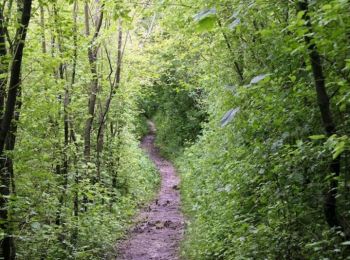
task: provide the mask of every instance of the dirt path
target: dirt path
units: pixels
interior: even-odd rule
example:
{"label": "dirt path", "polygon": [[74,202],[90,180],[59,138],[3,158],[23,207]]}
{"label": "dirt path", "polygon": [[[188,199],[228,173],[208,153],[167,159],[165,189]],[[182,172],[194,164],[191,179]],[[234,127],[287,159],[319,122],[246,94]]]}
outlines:
{"label": "dirt path", "polygon": [[157,199],[146,208],[142,210],[136,221],[138,223],[134,229],[130,232],[129,238],[121,243],[118,247],[120,255],[116,260],[174,260],[178,259],[179,244],[183,236],[184,224],[184,219],[180,209],[180,197],[178,189],[179,179],[172,164],[161,157],[158,150],[154,145],[155,133],[155,128],[154,124],[150,122],[150,133],[142,141],[141,147],[148,152],[150,157],[157,167],[162,177],[161,187]]}

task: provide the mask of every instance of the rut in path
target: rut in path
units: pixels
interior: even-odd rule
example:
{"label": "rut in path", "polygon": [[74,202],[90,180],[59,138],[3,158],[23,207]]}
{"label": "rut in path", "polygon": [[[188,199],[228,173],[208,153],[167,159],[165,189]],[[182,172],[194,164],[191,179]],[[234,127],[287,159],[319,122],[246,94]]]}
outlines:
{"label": "rut in path", "polygon": [[137,225],[130,233],[128,239],[124,241],[118,246],[119,256],[116,260],[175,260],[179,259],[179,244],[183,236],[184,228],[184,218],[180,209],[180,197],[178,189],[179,179],[173,166],[170,162],[161,157],[158,150],[154,145],[155,133],[155,125],[150,121],[150,132],[142,141],[141,146],[148,154],[159,170],[162,180],[160,190],[156,200],[146,208],[141,211],[140,215],[136,219]]}

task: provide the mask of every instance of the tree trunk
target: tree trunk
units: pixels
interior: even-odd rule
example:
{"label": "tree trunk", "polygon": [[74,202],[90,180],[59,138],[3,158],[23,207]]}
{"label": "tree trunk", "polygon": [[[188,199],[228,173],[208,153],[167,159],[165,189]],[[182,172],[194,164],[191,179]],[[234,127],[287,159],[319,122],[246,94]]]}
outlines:
{"label": "tree trunk", "polygon": [[[77,154],[74,154],[73,161],[75,169],[75,173],[74,180],[76,186],[74,191],[73,200],[73,212],[75,224],[72,233],[71,237],[72,245],[75,247],[77,243],[78,235],[78,227],[79,205],[79,197],[77,187],[79,184],[79,176],[77,171],[78,163],[78,158]],[[74,46],[73,57],[73,65],[71,79],[71,91],[73,91],[73,87],[75,83],[76,71],[77,61],[78,51],[77,53],[78,45],[78,36],[77,19],[78,5],[77,0],[75,0],[73,10],[73,42]],[[76,140],[72,125],[70,124],[70,131],[71,141],[76,142]],[[78,145],[76,144],[77,151],[75,152],[78,153]],[[69,121],[68,119],[68,123],[71,123]]]}
{"label": "tree trunk", "polygon": [[[13,242],[13,237],[8,232],[10,227],[8,220],[7,198],[10,194],[10,187],[11,173],[8,168],[12,169],[12,161],[7,160],[5,153],[4,155],[5,148],[13,149],[15,145],[15,137],[10,135],[10,131],[13,130],[13,123],[12,121],[15,116],[15,109],[18,104],[17,98],[20,92],[22,59],[25,41],[31,14],[31,10],[32,0],[24,0],[19,2],[19,11],[21,12],[20,25],[17,29],[15,38],[13,58],[11,66],[11,72],[9,86],[6,101],[5,109],[0,126],[0,154],[1,158],[0,167],[2,185],[0,191],[1,195],[0,206],[0,216],[1,226],[5,234],[1,242],[2,256],[5,259],[15,259],[15,246]],[[0,29],[4,29],[4,25],[2,24]]]}
{"label": "tree trunk", "polygon": [[20,78],[24,45],[26,37],[27,32],[27,28],[29,24],[31,12],[31,8],[32,0],[23,0],[23,9],[21,19],[21,26],[17,29],[15,43],[15,51],[12,63],[10,81],[5,110],[4,116],[1,121],[0,130],[0,155],[2,155],[4,151],[5,144],[6,138],[10,128],[12,119],[13,119],[17,96],[20,83]]}
{"label": "tree trunk", "polygon": [[45,28],[45,15],[44,8],[42,4],[40,4],[40,24],[42,32],[41,33],[41,37],[42,51],[44,54],[47,53],[46,47],[46,43]]}
{"label": "tree trunk", "polygon": [[[309,8],[308,0],[299,0],[298,5],[299,10],[304,12],[303,18],[308,29],[308,34],[304,37],[308,50],[313,73],[318,104],[322,119],[323,126],[328,136],[330,136],[336,133],[336,127],[330,107],[329,97],[326,88],[326,80],[324,74],[320,55],[316,45],[312,36],[313,34],[311,19],[308,12]],[[326,220],[329,226],[333,228],[336,227],[340,227],[347,237],[350,235],[347,230],[347,226],[337,212],[337,202],[338,178],[340,174],[340,157],[337,158],[332,160],[329,166],[330,173],[334,174],[330,181],[330,185],[326,193],[324,204],[324,212]]]}
{"label": "tree trunk", "polygon": [[[243,83],[244,81],[243,70],[236,60],[233,61],[235,69],[235,70],[237,74],[239,77],[240,82]],[[234,53],[231,45],[229,39],[224,31],[223,31],[221,22],[218,19],[218,24],[221,29],[222,29],[222,33],[225,40],[225,42],[232,56],[234,56]]]}
{"label": "tree trunk", "polygon": [[109,96],[106,101],[102,112],[100,117],[98,130],[97,135],[97,158],[98,174],[98,178],[100,174],[100,154],[103,150],[104,142],[104,132],[107,114],[108,114],[113,97],[116,93],[118,86],[119,88],[121,78],[122,58],[122,48],[123,36],[122,23],[120,19],[119,23],[118,32],[118,45],[117,47],[118,49],[116,67],[115,77],[113,83],[112,83]]}
{"label": "tree trunk", "polygon": [[[20,111],[22,106],[21,95],[21,87],[18,91],[18,96],[16,102],[16,107],[14,117],[14,119],[11,124],[10,131],[6,139],[6,143],[5,148],[6,151],[13,151],[15,148],[17,128],[17,123],[20,117]],[[4,183],[8,184],[7,188],[9,195],[16,195],[14,172],[13,158],[9,156],[5,155],[4,156],[5,165],[1,165],[1,170],[5,177]],[[9,253],[9,259],[15,259],[16,254],[15,247],[15,243],[13,235],[13,225],[11,221],[11,217],[9,213],[10,209],[7,209],[8,214],[6,226],[7,236],[4,240],[4,243],[8,245],[7,247],[10,248]]]}
{"label": "tree trunk", "polygon": [[[88,58],[90,66],[90,70],[93,78],[92,78],[90,91],[88,105],[88,118],[85,123],[84,140],[84,154],[86,162],[90,161],[91,151],[91,134],[94,116],[95,116],[95,110],[96,98],[98,90],[98,85],[97,64],[96,66],[97,58],[98,48],[95,44],[96,40],[98,37],[102,26],[103,16],[103,10],[104,6],[102,4],[99,18],[97,22],[95,32],[89,46],[88,51]],[[85,22],[86,34],[88,34],[89,30],[88,7],[86,2],[85,7]]]}
{"label": "tree trunk", "polygon": [[[5,75],[8,71],[8,67],[9,65],[7,61],[6,60],[7,51],[6,44],[6,31],[5,22],[3,14],[3,10],[1,6],[0,7],[0,63],[0,73],[1,75]],[[3,115],[4,105],[6,92],[7,78],[8,77],[1,77],[0,80],[0,117],[4,116]]]}

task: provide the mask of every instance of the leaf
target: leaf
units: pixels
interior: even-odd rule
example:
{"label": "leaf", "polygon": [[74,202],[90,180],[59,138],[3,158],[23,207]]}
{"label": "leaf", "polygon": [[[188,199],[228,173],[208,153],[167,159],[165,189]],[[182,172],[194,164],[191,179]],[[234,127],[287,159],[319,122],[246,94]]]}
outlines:
{"label": "leaf", "polygon": [[335,148],[333,152],[333,159],[336,159],[341,153],[345,151],[345,149],[346,143],[343,141],[342,141],[338,143]]}
{"label": "leaf", "polygon": [[341,245],[348,246],[350,245],[350,241],[345,241],[341,243]]}
{"label": "leaf", "polygon": [[216,9],[214,8],[210,8],[212,9],[207,9],[203,10],[194,16],[193,17],[193,18],[195,22],[199,22],[208,17],[215,16],[216,14]]}
{"label": "leaf", "polygon": [[305,15],[305,11],[299,11],[297,14],[297,18],[299,19],[303,19],[304,15]]}
{"label": "leaf", "polygon": [[216,18],[212,17],[209,17],[201,21],[198,25],[196,29],[196,31],[200,32],[204,32],[209,31],[213,29],[215,24]]}
{"label": "leaf", "polygon": [[227,124],[231,122],[237,113],[238,111],[239,113],[239,108],[235,108],[230,110],[225,114],[221,120],[221,126],[223,127],[227,125]]}
{"label": "leaf", "polygon": [[324,139],[327,137],[324,135],[313,135],[308,137],[313,140],[319,140]]}
{"label": "leaf", "polygon": [[235,11],[228,20],[232,20],[237,18],[240,12],[239,11]]}
{"label": "leaf", "polygon": [[232,30],[238,26],[240,24],[241,20],[239,18],[235,19],[230,25],[229,23],[228,27],[231,31]]}
{"label": "leaf", "polygon": [[233,91],[237,88],[233,85],[225,85],[224,87],[225,89],[231,91]]}
{"label": "leaf", "polygon": [[232,188],[232,186],[233,185],[229,184],[224,187],[224,191],[228,193],[231,192]]}
{"label": "leaf", "polygon": [[256,84],[267,77],[268,76],[271,74],[262,74],[260,75],[259,75],[255,77],[251,80],[250,84]]}
{"label": "leaf", "polygon": [[193,17],[195,22],[199,25],[197,26],[196,30],[199,32],[201,32],[208,31],[214,28],[216,21],[216,9],[214,8],[210,9],[207,9],[202,11]]}
{"label": "leaf", "polygon": [[33,229],[35,230],[40,229],[40,225],[41,227],[40,223],[36,222],[35,222],[31,223],[32,230]]}

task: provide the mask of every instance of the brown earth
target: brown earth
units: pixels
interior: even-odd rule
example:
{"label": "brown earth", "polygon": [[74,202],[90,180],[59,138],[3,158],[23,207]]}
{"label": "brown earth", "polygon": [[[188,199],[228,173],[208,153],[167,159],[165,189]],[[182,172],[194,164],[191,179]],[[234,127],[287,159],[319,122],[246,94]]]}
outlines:
{"label": "brown earth", "polygon": [[180,195],[178,190],[179,178],[176,173],[175,169],[171,163],[160,156],[159,151],[154,144],[156,130],[154,124],[150,121],[150,132],[142,141],[141,146],[149,155],[151,159],[155,164],[159,171],[162,179],[159,193],[155,201],[141,211],[140,215],[136,219],[136,226],[130,231],[127,239],[121,242],[118,246],[119,255],[116,260],[175,260],[179,259],[179,244],[182,239],[184,231],[184,218],[180,209]]}

